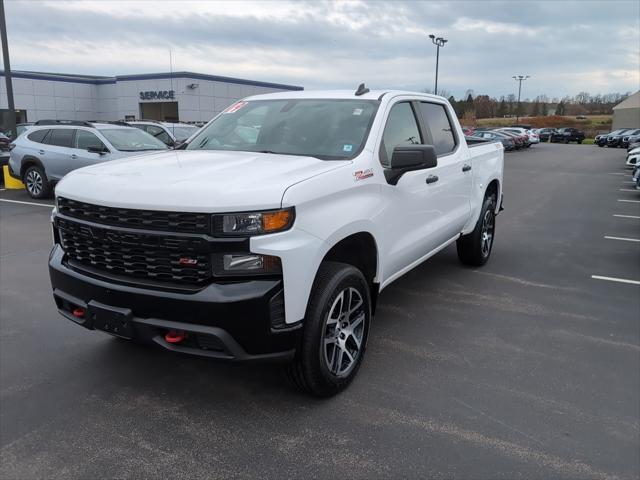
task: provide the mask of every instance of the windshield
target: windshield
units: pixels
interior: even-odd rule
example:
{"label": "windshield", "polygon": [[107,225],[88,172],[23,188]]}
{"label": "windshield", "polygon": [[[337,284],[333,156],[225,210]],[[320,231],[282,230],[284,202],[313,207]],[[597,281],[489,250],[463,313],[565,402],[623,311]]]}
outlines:
{"label": "windshield", "polygon": [[173,135],[177,141],[184,141],[197,131],[199,127],[182,125],[180,126],[168,126],[166,127]]}
{"label": "windshield", "polygon": [[369,100],[288,99],[290,100],[260,100],[239,102],[230,107],[201,131],[187,146],[187,150],[227,150],[311,156],[325,160],[352,158],[359,153],[363,146],[380,102]]}
{"label": "windshield", "polygon": [[159,150],[166,150],[167,146],[162,142],[145,132],[136,128],[119,128],[115,129],[100,129],[100,131],[117,150],[129,152],[136,151]]}

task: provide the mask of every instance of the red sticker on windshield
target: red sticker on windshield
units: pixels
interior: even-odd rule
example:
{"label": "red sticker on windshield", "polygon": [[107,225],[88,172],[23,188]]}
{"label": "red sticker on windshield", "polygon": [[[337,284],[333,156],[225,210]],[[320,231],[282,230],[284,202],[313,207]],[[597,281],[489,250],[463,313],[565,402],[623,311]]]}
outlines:
{"label": "red sticker on windshield", "polygon": [[225,114],[234,113],[236,112],[245,106],[248,102],[244,101],[241,101],[234,104],[227,109],[223,112]]}

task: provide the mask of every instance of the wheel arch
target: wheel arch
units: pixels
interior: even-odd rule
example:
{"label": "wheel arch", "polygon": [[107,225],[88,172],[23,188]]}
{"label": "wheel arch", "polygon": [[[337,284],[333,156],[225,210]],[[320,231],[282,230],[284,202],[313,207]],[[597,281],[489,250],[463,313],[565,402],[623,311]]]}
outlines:
{"label": "wheel arch", "polygon": [[379,264],[379,251],[377,243],[374,236],[370,232],[364,231],[358,231],[342,238],[333,245],[322,258],[322,262],[331,261],[345,263],[353,266],[357,268],[362,272],[370,287],[370,291],[372,304],[372,314],[375,313],[379,288],[378,276]]}
{"label": "wheel arch", "polygon": [[20,177],[23,178],[26,171],[30,166],[37,166],[42,169],[46,176],[46,171],[41,161],[36,157],[29,155],[25,155],[22,159],[20,165]]}

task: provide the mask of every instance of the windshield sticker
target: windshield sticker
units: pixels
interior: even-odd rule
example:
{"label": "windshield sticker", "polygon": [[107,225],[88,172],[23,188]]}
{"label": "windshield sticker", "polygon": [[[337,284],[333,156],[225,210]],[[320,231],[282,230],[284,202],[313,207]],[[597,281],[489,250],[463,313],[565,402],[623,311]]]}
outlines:
{"label": "windshield sticker", "polygon": [[353,148],[353,145],[351,144],[344,144],[343,147],[343,152],[348,152],[346,153],[352,152]]}
{"label": "windshield sticker", "polygon": [[353,173],[355,181],[358,181],[366,179],[371,177],[374,175],[373,170],[374,169],[370,168],[365,170],[360,170]]}
{"label": "windshield sticker", "polygon": [[362,114],[363,113],[363,109],[359,108],[355,108],[353,111],[353,115],[358,116]]}
{"label": "windshield sticker", "polygon": [[240,101],[231,106],[222,113],[224,114],[228,114],[237,112],[239,110],[249,103],[245,101]]}

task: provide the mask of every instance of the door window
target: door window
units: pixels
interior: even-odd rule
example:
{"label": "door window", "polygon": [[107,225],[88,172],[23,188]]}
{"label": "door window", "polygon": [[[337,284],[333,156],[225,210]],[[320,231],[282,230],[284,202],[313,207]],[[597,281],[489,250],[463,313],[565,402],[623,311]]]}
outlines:
{"label": "door window", "polygon": [[96,135],[90,132],[83,130],[77,130],[75,141],[75,148],[79,149],[86,150],[90,147],[95,147],[104,149],[106,147],[104,145]]}
{"label": "door window", "polygon": [[75,129],[63,128],[57,129],[52,129],[50,135],[47,140],[47,143],[50,145],[64,147],[71,147],[74,133]]}
{"label": "door window", "polygon": [[172,143],[171,139],[167,132],[159,126],[151,125],[146,125],[145,127],[147,132],[159,140],[168,145]]}
{"label": "door window", "polygon": [[425,102],[420,102],[420,110],[430,136],[431,141],[438,155],[442,155],[452,152],[456,146],[456,140],[453,132],[453,128],[450,122],[444,106],[437,104]]}
{"label": "door window", "polygon": [[393,151],[397,145],[421,144],[422,140],[416,119],[410,102],[402,102],[393,106],[389,114],[383,135],[382,145],[380,151],[380,161],[384,167],[389,167]]}

